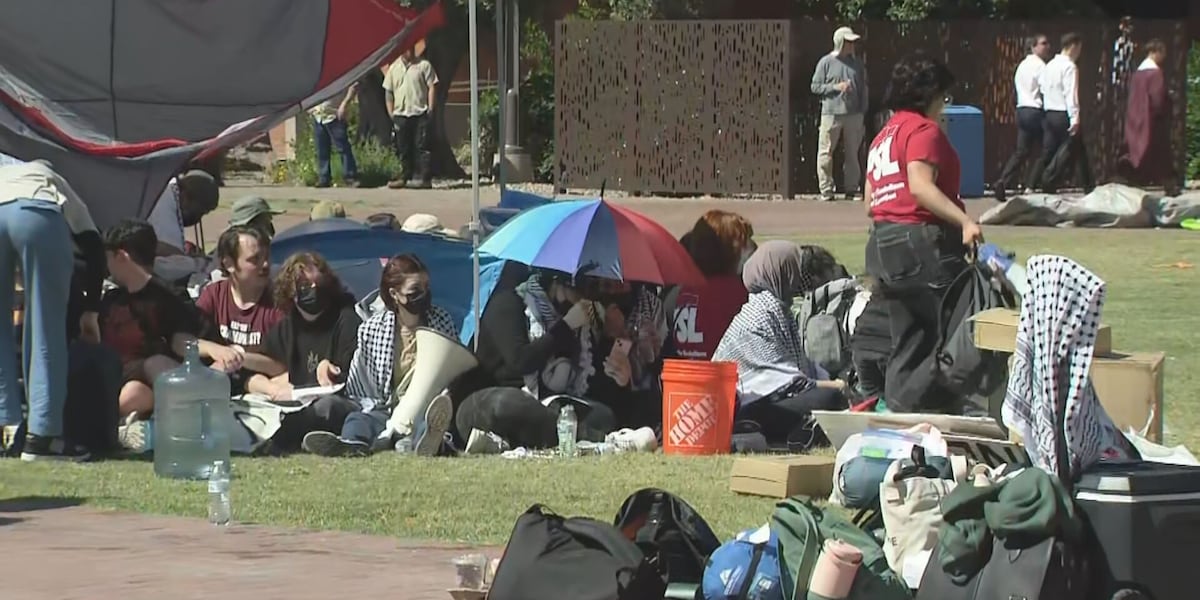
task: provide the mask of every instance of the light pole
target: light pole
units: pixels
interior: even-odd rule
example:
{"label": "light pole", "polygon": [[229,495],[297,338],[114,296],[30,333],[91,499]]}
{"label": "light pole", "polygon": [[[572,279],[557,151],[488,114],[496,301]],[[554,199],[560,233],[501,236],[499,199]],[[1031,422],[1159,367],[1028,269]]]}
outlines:
{"label": "light pole", "polygon": [[469,21],[470,83],[471,97],[470,102],[471,128],[472,182],[472,218],[470,229],[472,233],[473,253],[473,317],[475,326],[474,347],[478,351],[481,292],[479,251],[480,239],[480,191],[479,187],[480,147],[478,71],[477,16],[477,0],[469,0]]}

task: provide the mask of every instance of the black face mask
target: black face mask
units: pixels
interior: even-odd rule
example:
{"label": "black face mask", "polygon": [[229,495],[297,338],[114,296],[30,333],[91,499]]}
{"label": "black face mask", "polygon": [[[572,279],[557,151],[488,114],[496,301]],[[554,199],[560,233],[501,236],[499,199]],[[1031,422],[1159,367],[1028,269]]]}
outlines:
{"label": "black face mask", "polygon": [[412,292],[405,296],[406,302],[403,306],[410,313],[416,315],[423,315],[429,311],[432,305],[432,297],[427,288],[423,290]]}
{"label": "black face mask", "polygon": [[310,315],[319,315],[328,307],[328,299],[315,287],[306,287],[297,292],[295,301],[298,308],[306,313]]}

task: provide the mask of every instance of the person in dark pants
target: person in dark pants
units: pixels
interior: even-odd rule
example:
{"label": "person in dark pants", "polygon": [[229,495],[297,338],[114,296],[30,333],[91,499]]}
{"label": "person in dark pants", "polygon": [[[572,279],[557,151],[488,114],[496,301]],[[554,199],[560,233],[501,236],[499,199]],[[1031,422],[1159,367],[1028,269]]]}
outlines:
{"label": "person in dark pants", "polygon": [[350,186],[357,186],[357,165],[349,138],[348,125],[346,118],[349,103],[356,96],[357,83],[351,85],[347,90],[315,106],[309,111],[312,118],[313,130],[318,172],[318,179],[316,187],[321,188],[332,186],[331,158],[334,147],[341,156],[343,181]]}
{"label": "person in dark pants", "polygon": [[430,120],[434,109],[438,78],[430,62],[409,49],[388,68],[382,85],[386,97],[388,112],[392,117],[395,128],[395,138],[396,150],[402,164],[402,172],[395,180],[388,182],[388,187],[394,189],[407,187],[412,179],[416,179],[418,188],[427,189],[431,187],[431,131]]}
{"label": "person in dark pants", "polygon": [[1054,193],[1069,169],[1076,168],[1081,186],[1089,193],[1094,186],[1080,122],[1080,107],[1078,95],[1078,74],[1076,63],[1082,49],[1082,41],[1078,33],[1069,33],[1062,36],[1062,51],[1045,66],[1039,79],[1042,92],[1045,111],[1045,119],[1043,143],[1043,171],[1040,178],[1040,186],[1045,193]]}
{"label": "person in dark pants", "polygon": [[966,212],[959,194],[961,165],[955,150],[938,123],[955,78],[945,65],[920,54],[904,58],[893,68],[884,104],[895,113],[872,143],[868,163],[867,194],[872,227],[865,254],[867,272],[879,282],[881,296],[887,306],[892,346],[888,361],[883,398],[888,409],[898,412],[938,411],[947,400],[934,377],[941,296],[966,266],[966,248],[982,241],[982,229]]}
{"label": "person in dark pants", "polygon": [[[994,193],[998,201],[1005,202],[1007,190],[1017,172],[1040,144],[1043,136],[1043,102],[1039,81],[1039,77],[1051,52],[1048,39],[1045,35],[1038,34],[1029,38],[1028,45],[1030,52],[1017,68],[1014,77],[1014,87],[1016,99],[1017,134],[1017,147],[1014,153],[1005,164],[999,178],[993,186]],[[1039,171],[1036,166],[1028,172],[1026,189],[1032,189]]]}
{"label": "person in dark pants", "polygon": [[386,95],[382,86],[384,75],[382,69],[372,68],[359,79],[357,86],[358,121],[355,136],[356,141],[363,142],[372,140],[383,148],[392,148],[394,143],[393,138],[393,124],[387,108]]}

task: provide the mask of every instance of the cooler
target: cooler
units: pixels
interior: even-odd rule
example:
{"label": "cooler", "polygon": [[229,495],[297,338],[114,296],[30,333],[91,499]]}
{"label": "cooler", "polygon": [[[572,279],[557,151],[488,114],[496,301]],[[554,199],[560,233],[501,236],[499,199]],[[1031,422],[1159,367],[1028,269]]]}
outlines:
{"label": "cooler", "polygon": [[959,156],[961,167],[960,196],[964,198],[976,198],[984,196],[984,126],[983,113],[979,108],[963,105],[951,105],[945,107],[942,117],[942,127]]}
{"label": "cooler", "polygon": [[1188,467],[1146,462],[1129,463],[1101,463],[1087,472],[1076,486],[1076,503],[1087,516],[1098,543],[1093,570],[1097,582],[1106,586],[1106,593],[1092,595],[1098,598],[1109,598],[1114,591],[1126,588],[1140,589],[1150,593],[1155,600],[1191,600],[1199,597],[1195,560],[1200,554],[1200,467]]}

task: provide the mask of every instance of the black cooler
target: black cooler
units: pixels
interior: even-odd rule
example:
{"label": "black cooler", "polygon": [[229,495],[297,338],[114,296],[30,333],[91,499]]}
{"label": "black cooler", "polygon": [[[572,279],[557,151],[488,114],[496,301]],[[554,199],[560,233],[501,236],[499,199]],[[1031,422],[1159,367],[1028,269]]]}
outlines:
{"label": "black cooler", "polygon": [[1102,462],[1087,472],[1075,487],[1077,504],[1086,515],[1098,541],[1093,568],[1097,582],[1106,589],[1093,597],[1108,599],[1117,589],[1139,589],[1155,600],[1195,600],[1200,597],[1200,568],[1196,565],[1200,552],[1200,467],[1187,467],[1147,462],[1117,463]]}

